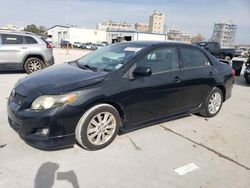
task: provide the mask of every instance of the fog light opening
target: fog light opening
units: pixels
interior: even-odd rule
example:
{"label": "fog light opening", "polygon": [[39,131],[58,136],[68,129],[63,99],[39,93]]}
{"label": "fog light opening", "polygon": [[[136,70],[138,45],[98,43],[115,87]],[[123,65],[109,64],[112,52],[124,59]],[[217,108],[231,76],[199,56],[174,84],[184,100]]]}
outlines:
{"label": "fog light opening", "polygon": [[49,132],[49,129],[48,128],[45,128],[37,130],[35,134],[38,135],[44,136],[48,136]]}

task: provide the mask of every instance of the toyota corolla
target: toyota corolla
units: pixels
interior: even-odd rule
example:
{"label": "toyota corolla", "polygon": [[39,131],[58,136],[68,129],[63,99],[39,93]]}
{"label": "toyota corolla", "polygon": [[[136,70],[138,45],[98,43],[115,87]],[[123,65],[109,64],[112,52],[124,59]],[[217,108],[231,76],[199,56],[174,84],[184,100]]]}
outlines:
{"label": "toyota corolla", "polygon": [[220,62],[208,52],[197,46],[179,43],[138,41],[113,44],[88,54],[77,60],[48,68],[29,75],[17,82],[8,99],[8,115],[9,123],[26,142],[38,148],[49,149],[71,146],[76,143],[88,150],[97,150],[103,148],[111,143],[118,133],[126,132],[165,121],[170,118],[177,117],[192,113],[199,113],[206,117],[212,117],[218,114],[224,101],[230,98],[233,85],[233,76],[232,69],[229,65]]}

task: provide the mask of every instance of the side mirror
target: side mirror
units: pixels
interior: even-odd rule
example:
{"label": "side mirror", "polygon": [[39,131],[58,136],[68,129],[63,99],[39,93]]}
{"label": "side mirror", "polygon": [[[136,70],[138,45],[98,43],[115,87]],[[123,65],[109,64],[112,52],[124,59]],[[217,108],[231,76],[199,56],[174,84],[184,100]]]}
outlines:
{"label": "side mirror", "polygon": [[152,73],[152,71],[150,67],[138,67],[133,71],[133,75],[138,76],[150,76]]}

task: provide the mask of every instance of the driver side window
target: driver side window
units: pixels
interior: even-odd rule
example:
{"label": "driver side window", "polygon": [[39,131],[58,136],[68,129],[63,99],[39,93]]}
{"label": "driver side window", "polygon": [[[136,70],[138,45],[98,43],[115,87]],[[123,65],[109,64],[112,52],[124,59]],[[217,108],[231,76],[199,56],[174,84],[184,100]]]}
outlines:
{"label": "driver side window", "polygon": [[161,47],[159,48],[158,48],[149,52],[136,63],[136,67],[150,67],[152,71],[152,74],[175,70],[178,68],[178,58],[177,49],[174,47]]}

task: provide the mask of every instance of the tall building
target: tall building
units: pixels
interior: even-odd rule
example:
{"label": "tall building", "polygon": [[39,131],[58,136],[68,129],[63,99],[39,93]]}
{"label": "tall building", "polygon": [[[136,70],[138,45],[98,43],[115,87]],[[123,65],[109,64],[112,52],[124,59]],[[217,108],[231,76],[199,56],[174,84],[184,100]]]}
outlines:
{"label": "tall building", "polygon": [[168,39],[170,40],[183,42],[186,43],[191,43],[191,37],[189,33],[188,32],[184,32],[180,30],[178,26],[172,26],[170,30],[169,29],[167,36],[168,34]]}
{"label": "tall building", "polygon": [[98,23],[97,28],[99,30],[117,30],[130,31],[134,30],[134,29],[133,25],[125,22],[113,22],[109,20],[110,21],[105,21],[101,23]]}
{"label": "tall building", "polygon": [[160,34],[164,33],[165,27],[164,28],[165,22],[165,15],[162,13],[156,10],[155,10],[151,16],[150,14],[149,21],[149,32],[156,33],[160,33]]}
{"label": "tall building", "polygon": [[237,25],[236,25],[232,23],[228,23],[222,22],[220,23],[215,23],[212,38],[210,40],[215,42],[219,42],[222,47],[230,47],[234,46],[234,43],[237,29]]}
{"label": "tall building", "polygon": [[167,36],[168,34],[168,39],[170,40],[177,41],[181,41],[181,32],[179,28],[180,27],[172,26],[170,30],[169,29]]}
{"label": "tall building", "polygon": [[149,25],[146,23],[136,23],[135,26],[135,30],[139,32],[148,32],[149,30]]}

